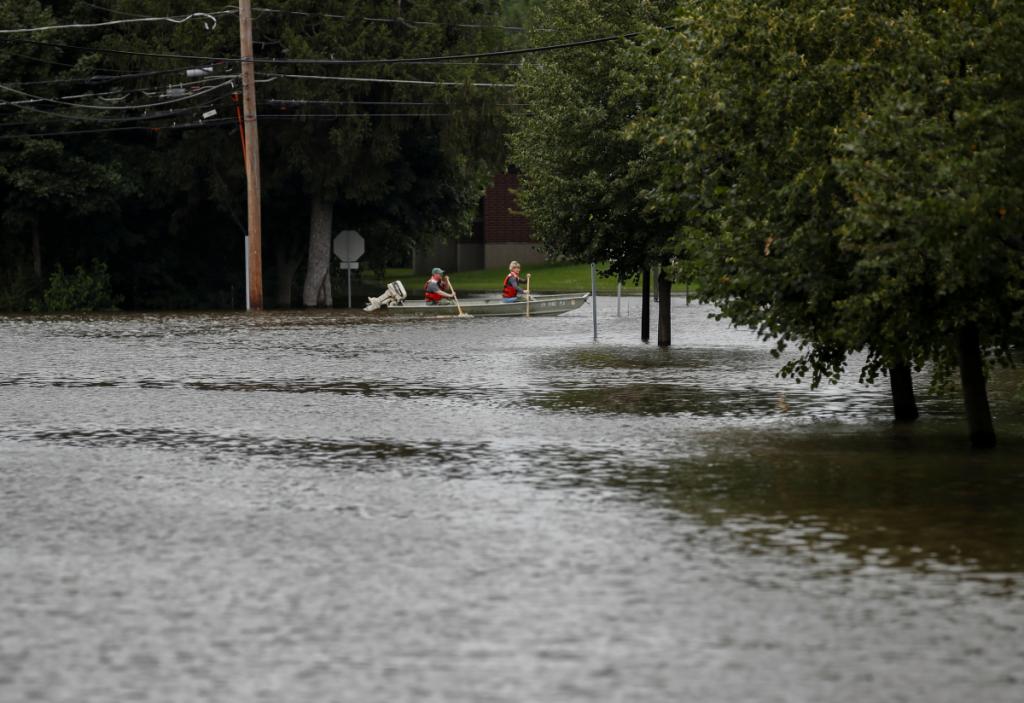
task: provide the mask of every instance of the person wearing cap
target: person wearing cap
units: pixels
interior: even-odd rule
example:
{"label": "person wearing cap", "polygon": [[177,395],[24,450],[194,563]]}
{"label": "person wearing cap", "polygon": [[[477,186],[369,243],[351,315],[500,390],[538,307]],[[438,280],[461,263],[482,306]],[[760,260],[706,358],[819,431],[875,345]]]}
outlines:
{"label": "person wearing cap", "polygon": [[509,273],[505,278],[502,291],[502,302],[514,302],[518,301],[523,293],[520,283],[520,276],[521,266],[518,261],[512,260],[509,266]]}
{"label": "person wearing cap", "polygon": [[448,286],[447,282],[443,279],[444,271],[440,268],[434,267],[431,276],[424,285],[425,299],[428,304],[440,304],[446,300],[454,297]]}

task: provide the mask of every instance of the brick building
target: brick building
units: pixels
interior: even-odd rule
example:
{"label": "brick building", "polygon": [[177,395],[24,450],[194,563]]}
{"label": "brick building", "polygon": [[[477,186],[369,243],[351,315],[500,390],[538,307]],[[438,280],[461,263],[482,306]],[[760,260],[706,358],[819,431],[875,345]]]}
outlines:
{"label": "brick building", "polygon": [[505,173],[497,174],[481,199],[471,233],[467,237],[454,241],[442,242],[414,254],[413,270],[417,273],[428,273],[432,267],[439,266],[450,272],[480,269],[505,269],[511,260],[516,259],[525,265],[543,263],[545,259],[532,239],[529,222],[525,216],[515,213],[518,209],[513,191],[518,186],[518,178],[513,170]]}

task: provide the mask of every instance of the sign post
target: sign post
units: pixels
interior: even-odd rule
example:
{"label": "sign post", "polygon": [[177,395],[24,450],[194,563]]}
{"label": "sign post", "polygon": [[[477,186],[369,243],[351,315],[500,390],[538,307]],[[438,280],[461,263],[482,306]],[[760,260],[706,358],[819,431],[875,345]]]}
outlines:
{"label": "sign post", "polygon": [[358,269],[358,260],[365,251],[365,239],[355,230],[343,230],[337,234],[333,241],[333,252],[341,260],[341,268],[347,270],[347,307],[351,308],[352,295],[351,290],[351,273],[353,269]]}

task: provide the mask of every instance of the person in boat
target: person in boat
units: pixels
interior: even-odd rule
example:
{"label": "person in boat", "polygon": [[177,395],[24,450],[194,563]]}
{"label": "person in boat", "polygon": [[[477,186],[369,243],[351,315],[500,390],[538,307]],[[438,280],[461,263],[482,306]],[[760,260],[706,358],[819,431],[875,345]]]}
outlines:
{"label": "person in boat", "polygon": [[443,277],[444,271],[440,268],[434,267],[431,276],[424,285],[424,297],[427,304],[441,304],[448,303],[454,296]]}
{"label": "person in boat", "polygon": [[522,288],[521,281],[521,266],[518,261],[512,260],[509,266],[509,273],[505,278],[502,291],[502,302],[515,302],[524,299],[525,292]]}

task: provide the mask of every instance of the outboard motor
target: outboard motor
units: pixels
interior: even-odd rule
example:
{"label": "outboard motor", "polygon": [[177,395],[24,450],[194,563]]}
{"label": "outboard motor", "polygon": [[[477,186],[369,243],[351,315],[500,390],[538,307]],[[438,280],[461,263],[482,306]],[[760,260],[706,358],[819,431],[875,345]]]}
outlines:
{"label": "outboard motor", "polygon": [[365,311],[371,311],[395,305],[400,305],[407,296],[407,293],[401,281],[395,281],[388,284],[384,293],[377,297],[368,297],[368,303],[364,308]]}

